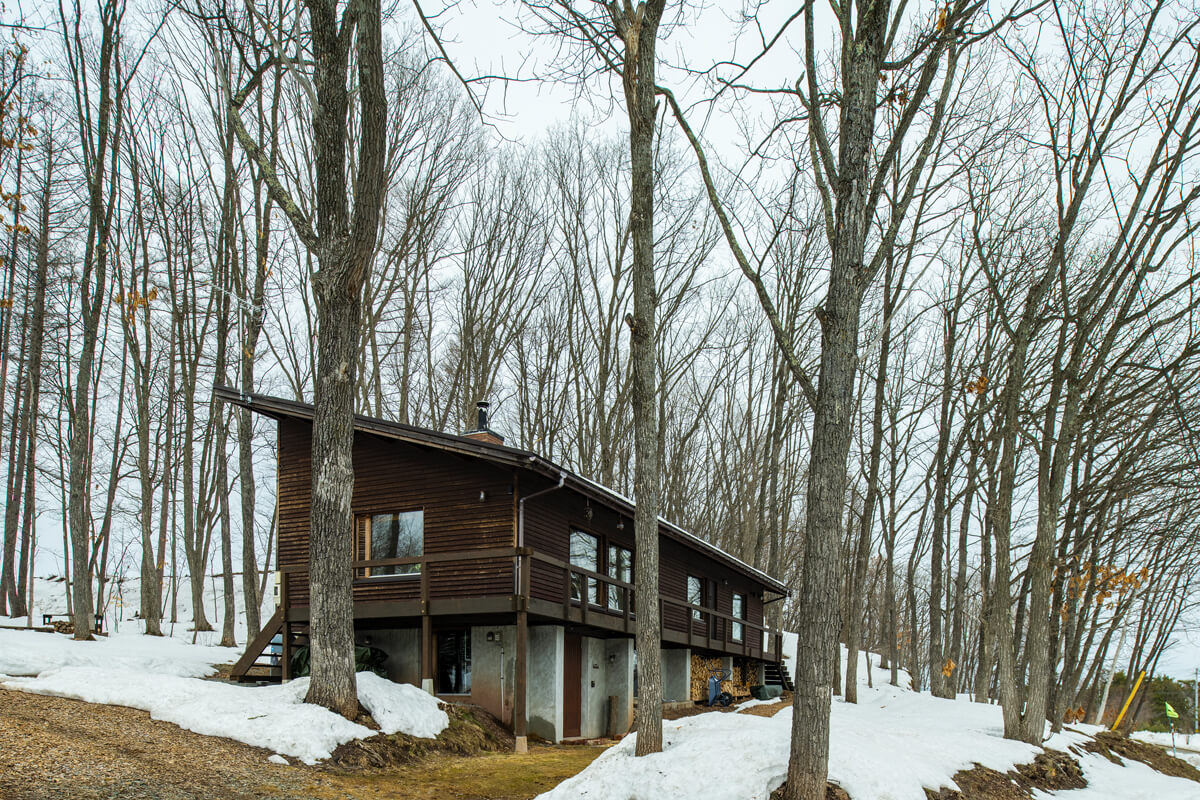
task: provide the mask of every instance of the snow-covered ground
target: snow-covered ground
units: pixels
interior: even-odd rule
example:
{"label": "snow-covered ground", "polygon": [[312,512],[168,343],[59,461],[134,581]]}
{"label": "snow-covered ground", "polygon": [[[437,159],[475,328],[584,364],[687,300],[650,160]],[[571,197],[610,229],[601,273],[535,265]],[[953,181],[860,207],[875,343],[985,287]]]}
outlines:
{"label": "snow-covered ground", "polygon": [[[175,599],[177,621],[172,624],[169,604],[162,623],[163,634],[171,637],[204,645],[216,644],[220,641],[223,616],[223,597],[220,579],[214,581],[211,575],[205,582],[203,597],[206,619],[215,630],[193,632],[190,587],[186,576],[181,576]],[[111,633],[136,633],[145,630],[142,621],[135,616],[140,609],[140,579],[132,578],[110,583],[104,613],[104,631]],[[41,626],[43,614],[62,615],[66,613],[66,582],[60,577],[47,575],[35,578],[33,626]],[[234,627],[236,641],[243,647],[246,643],[246,622],[240,574],[234,581],[235,616]],[[267,620],[275,609],[272,593],[273,586],[268,584],[260,619]],[[26,627],[28,617],[0,617],[0,627]]]}
{"label": "snow-covered ground", "polygon": [[[925,788],[954,787],[953,774],[978,764],[1004,772],[1033,759],[1040,749],[1002,738],[1003,724],[999,706],[972,703],[968,699],[946,700],[888,685],[889,671],[873,668],[871,689],[860,661],[859,703],[849,704],[835,697],[832,710],[829,777],[855,800],[926,800]],[[785,780],[793,713],[790,706],[771,717],[731,713],[704,714],[664,723],[664,752],[640,758],[634,757],[636,734],[601,754],[587,769],[542,796],[540,800],[644,800],[691,795],[701,786],[706,800],[764,800]],[[1200,784],[1163,775],[1135,761],[1119,767],[1098,755],[1076,752],[1090,785],[1087,789],[1035,794],[1039,800],[1161,800],[1166,797],[1200,799]],[[1051,738],[1045,746],[1069,752],[1099,728],[1076,726],[1080,732],[1067,732]],[[786,652],[794,652],[795,639],[789,639]],[[900,683],[907,688],[909,677],[901,672]]]}
{"label": "snow-covered ground", "polygon": [[[134,707],[200,734],[228,737],[309,763],[328,758],[337,745],[375,732],[323,709],[302,702],[308,683],[304,678],[282,686],[246,687],[206,679],[217,665],[235,660],[237,650],[124,631],[94,642],[77,642],[63,635],[0,628],[0,688]],[[900,688],[888,685],[889,671],[873,667],[869,689],[865,669],[860,669],[859,704],[833,700],[829,776],[856,800],[926,800],[925,789],[953,786],[953,775],[978,763],[1004,772],[1032,760],[1039,749],[1003,739],[1000,707],[911,692],[907,674],[900,673]],[[705,800],[764,800],[785,779],[792,720],[790,705],[771,717],[732,713],[703,714],[664,724],[664,753],[635,759],[635,735],[607,750],[584,771],[542,796],[547,799],[629,800],[684,796],[703,786]],[[1077,747],[1095,729],[1077,725],[1075,730],[1053,737],[1046,746],[1075,753],[1090,784],[1086,789],[1034,795],[1040,800],[1200,800],[1200,784],[1163,775],[1135,761],[1117,765]],[[358,674],[359,698],[384,731],[433,738],[449,724],[438,700],[412,686],[395,684],[368,673]],[[1181,757],[1200,764],[1200,752],[1185,751],[1183,737],[1177,737]],[[1169,734],[1138,734],[1138,738],[1169,746]],[[742,707],[765,704],[754,700]]]}
{"label": "snow-covered ground", "polygon": [[[131,707],[148,711],[152,717],[198,733],[230,738],[311,763],[327,758],[339,744],[376,733],[318,706],[302,703],[309,681],[303,678],[281,686],[242,686],[202,679],[214,672],[214,665],[235,660],[240,653],[233,649],[190,644],[167,637],[148,637],[127,632],[92,642],[79,642],[59,634],[0,629],[0,688]],[[430,739],[445,729],[449,721],[438,700],[413,686],[393,683],[366,671],[357,676],[360,702],[368,709],[384,733],[401,732]]]}

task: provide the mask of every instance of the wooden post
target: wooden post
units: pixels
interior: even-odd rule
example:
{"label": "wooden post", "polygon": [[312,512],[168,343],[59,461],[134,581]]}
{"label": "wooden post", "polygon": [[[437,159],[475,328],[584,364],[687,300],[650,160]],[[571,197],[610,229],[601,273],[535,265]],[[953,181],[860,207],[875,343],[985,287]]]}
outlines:
{"label": "wooden post", "polygon": [[281,644],[281,681],[285,682],[291,679],[290,661],[291,657],[289,604],[290,600],[289,593],[289,572],[282,572],[280,576],[280,590],[282,609]]}
{"label": "wooden post", "polygon": [[513,712],[513,728],[515,740],[515,752],[524,753],[528,752],[527,737],[527,682],[528,628],[527,611],[523,608],[517,612],[515,668]]}
{"label": "wooden post", "polygon": [[429,605],[429,563],[422,560],[420,576],[422,626],[420,649],[421,669],[421,690],[434,695],[433,645],[432,624]]}

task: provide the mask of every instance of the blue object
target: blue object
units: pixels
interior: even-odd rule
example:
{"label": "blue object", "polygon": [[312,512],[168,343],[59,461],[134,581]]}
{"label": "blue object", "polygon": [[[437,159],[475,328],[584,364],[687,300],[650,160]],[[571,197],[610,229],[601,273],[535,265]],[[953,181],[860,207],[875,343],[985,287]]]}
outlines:
{"label": "blue object", "polygon": [[731,677],[731,670],[721,669],[711,671],[708,681],[708,703],[709,707],[719,704],[723,706],[728,706],[732,701],[732,697],[729,693],[721,691],[721,683]]}

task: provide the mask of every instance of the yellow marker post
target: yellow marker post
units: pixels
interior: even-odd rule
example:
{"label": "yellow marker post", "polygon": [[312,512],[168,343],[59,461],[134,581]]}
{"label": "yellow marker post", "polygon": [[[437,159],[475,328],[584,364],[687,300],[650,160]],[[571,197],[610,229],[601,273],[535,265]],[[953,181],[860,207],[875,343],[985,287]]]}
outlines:
{"label": "yellow marker post", "polygon": [[1117,718],[1111,728],[1111,730],[1117,730],[1121,722],[1140,686],[1145,675],[1145,670],[1141,671],[1137,680],[1134,685],[1132,690]]}

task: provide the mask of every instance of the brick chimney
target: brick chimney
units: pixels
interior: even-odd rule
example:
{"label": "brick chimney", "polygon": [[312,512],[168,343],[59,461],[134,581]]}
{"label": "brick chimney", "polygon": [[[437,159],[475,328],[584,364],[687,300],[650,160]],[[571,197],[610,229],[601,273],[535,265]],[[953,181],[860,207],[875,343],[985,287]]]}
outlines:
{"label": "brick chimney", "polygon": [[503,437],[489,428],[489,402],[480,400],[477,404],[477,425],[476,429],[463,434],[464,437],[491,444],[501,445],[505,442]]}

